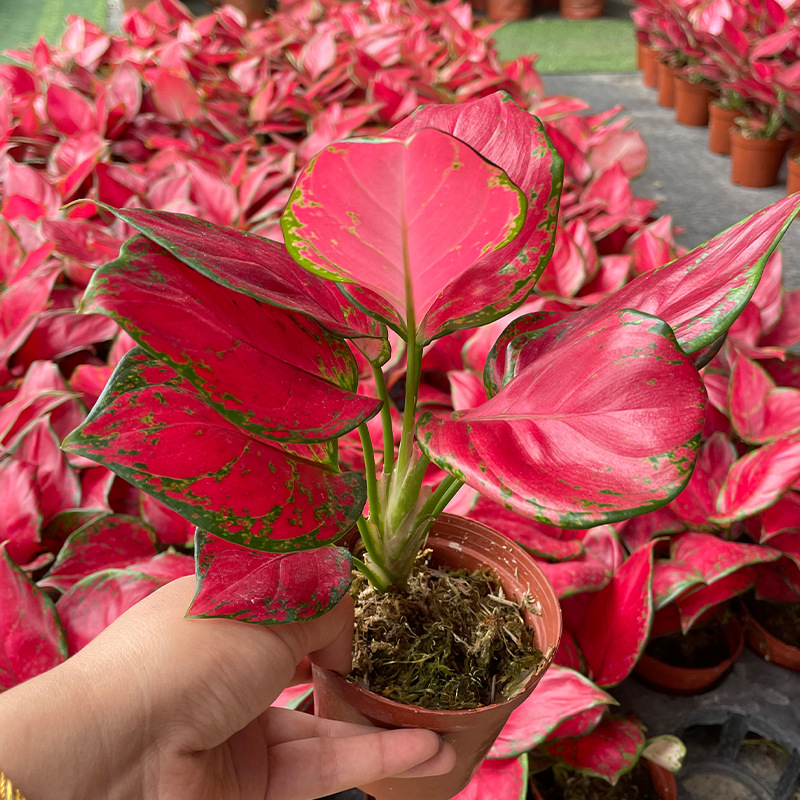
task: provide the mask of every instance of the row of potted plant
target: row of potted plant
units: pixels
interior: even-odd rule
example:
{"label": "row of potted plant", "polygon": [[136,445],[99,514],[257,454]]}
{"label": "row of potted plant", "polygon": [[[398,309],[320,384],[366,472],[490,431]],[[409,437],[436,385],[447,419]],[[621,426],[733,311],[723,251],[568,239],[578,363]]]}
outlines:
{"label": "row of potted plant", "polygon": [[[712,1],[678,3],[667,0],[646,0],[638,3],[632,13],[636,27],[646,85],[659,86],[659,101],[668,107],[674,78],[675,93],[697,94],[698,110],[694,116],[681,119],[678,95],[675,100],[680,123],[703,126],[711,118],[712,136],[710,147],[712,152],[732,154],[732,182],[745,186],[760,187],[775,184],[784,157],[789,153],[789,193],[800,188],[796,173],[800,174],[793,147],[795,132],[800,126],[800,95],[797,78],[800,62],[800,20],[796,3],[761,0],[757,3],[737,4]],[[750,163],[764,164],[760,172]]]}
{"label": "row of potted plant", "polygon": [[[530,725],[520,750],[498,749],[464,793],[498,785],[492,796],[520,797],[526,769],[563,764],[617,781],[645,751],[641,725],[609,717],[605,690],[629,676],[657,631],[654,605],[676,609],[685,629],[698,625],[711,599],[736,597],[744,575],[765,602],[792,598],[791,527],[761,536],[761,520],[792,501],[793,418],[771,413],[766,439],[742,439],[741,406],[714,402],[711,388],[741,377],[744,363],[770,361],[765,394],[783,404],[794,373],[785,346],[800,338],[793,328],[794,293],[783,293],[776,256],[766,266],[767,279],[745,307],[768,253],[797,208],[792,200],[777,205],[664,271],[657,268],[679,256],[669,218],[654,219],[655,203],[634,196],[629,182],[647,163],[643,142],[615,112],[587,117],[578,99],[545,97],[530,58],[501,69],[489,42],[473,29],[467,6],[385,3],[302,6],[248,30],[234,11],[194,21],[180,4],[165,1],[127,17],[121,38],[74,19],[58,48],[41,43],[17,65],[0,68],[7,90],[2,111],[4,390],[0,486],[10,512],[3,519],[4,688],[47,669],[81,647],[127,607],[175,576],[192,573],[194,521],[209,533],[196,544],[202,585],[194,613],[243,613],[212,569],[214,562],[260,564],[258,596],[269,595],[270,563],[313,562],[315,549],[288,552],[273,511],[283,503],[303,517],[301,504],[263,496],[259,536],[244,542],[228,519],[232,497],[254,516],[251,494],[236,485],[197,503],[202,476],[241,480],[246,464],[219,473],[202,449],[168,459],[185,471],[167,486],[151,451],[152,476],[118,458],[182,430],[178,419],[156,424],[160,435],[129,449],[98,433],[110,403],[135,414],[141,391],[179,392],[181,406],[213,420],[220,439],[278,457],[316,483],[314,528],[322,511],[331,516],[334,541],[369,495],[370,517],[359,524],[369,547],[359,558],[378,583],[387,567],[392,516],[407,516],[411,484],[425,500],[408,520],[445,507],[491,525],[532,552],[562,600],[566,632],[534,700],[549,682],[558,700],[575,699],[543,721],[529,718],[541,704],[523,702],[511,718]],[[452,131],[506,170],[512,184],[488,162],[459,150],[462,180],[489,175],[498,195],[497,232],[473,229],[477,251],[524,245],[524,257],[500,274],[532,279],[553,251],[519,323],[502,318],[496,281],[488,283],[492,304],[443,313],[434,301],[447,287],[429,287],[415,300],[431,304],[413,327],[401,294],[375,281],[358,289],[359,305],[326,304],[325,283],[301,272],[279,244],[216,227],[220,225],[285,239],[290,251],[322,273],[336,274],[342,254],[322,252],[304,195],[318,198],[309,208],[340,208],[318,176],[338,170],[336,139],[384,130],[426,98],[439,103],[491,95],[498,86],[543,120],[542,129],[508,99],[495,96],[471,106],[436,109],[395,125],[392,136],[410,151],[423,146],[429,167]],[[622,470],[615,493],[582,494],[565,530],[541,521],[565,523],[564,489],[540,479],[532,496],[548,501],[534,522],[484,499],[489,493],[505,501],[517,471],[487,451],[496,479],[473,475],[454,499],[449,498],[475,461],[450,444],[463,416],[471,429],[494,425],[491,409],[511,399],[527,360],[542,370],[561,353],[558,370],[588,363],[577,351],[600,342],[610,349],[627,337],[670,355],[685,380],[658,394],[666,414],[708,392],[712,397],[700,464],[687,490],[666,508],[625,522],[638,472]],[[270,390],[303,377],[309,402],[282,422],[241,363],[287,362],[286,351],[258,355],[241,349],[241,326],[273,326],[265,341],[316,342],[316,373],[290,359]],[[685,483],[695,448],[636,440],[660,503]],[[160,324],[182,314],[178,335],[204,336],[211,310],[229,335],[231,371],[210,381],[201,338],[175,352]],[[722,447],[723,433],[738,457],[727,462],[726,485],[752,496],[741,517],[728,521],[733,500],[700,482],[706,449]],[[503,115],[537,158],[514,166],[490,149],[487,115]],[[684,351],[710,359],[722,330],[741,312],[725,348],[703,372],[704,390],[665,328],[651,329],[622,308],[664,316]],[[333,594],[343,591],[347,555],[328,545],[313,572]],[[301,581],[291,588],[309,595],[275,598],[289,619],[320,613],[318,586]],[[365,346],[349,353],[307,320],[309,315],[339,334],[356,327]],[[683,574],[682,594],[659,595],[658,572]],[[691,494],[712,497],[693,517],[676,504]],[[409,434],[417,420],[408,397],[415,397],[427,469]],[[276,263],[291,276],[266,290],[263,270]],[[394,332],[385,337],[357,310],[368,307]],[[376,211],[366,199],[347,219],[363,225]],[[362,266],[345,280],[367,281],[369,267],[350,253],[344,263]],[[134,488],[85,455],[111,463],[145,491]],[[83,423],[72,453],[59,451],[59,441]],[[284,441],[302,417],[310,434],[304,441]],[[638,620],[624,637],[610,635],[619,617]],[[385,476],[359,482],[370,456]],[[169,313],[149,313],[144,297],[173,304]],[[282,543],[277,556],[252,545],[272,538]],[[470,265],[461,280],[480,287],[482,272]],[[553,393],[531,370],[539,403]],[[104,390],[115,365],[116,377],[88,422],[85,415]],[[298,187],[291,195],[296,171],[319,152]],[[576,483],[588,479],[575,458],[566,461]],[[206,219],[203,225],[156,210],[185,212]],[[331,436],[338,436],[338,469],[332,468]],[[559,157],[564,161],[563,190],[558,208]],[[157,270],[158,287],[136,281]],[[264,301],[296,311],[266,313]],[[374,142],[352,151],[380,156]],[[336,408],[335,421],[318,417],[321,408]],[[707,299],[687,310],[682,295]],[[650,470],[667,477],[666,485],[654,485]],[[245,409],[229,406],[237,395],[247,399]],[[59,211],[63,201],[93,200]],[[382,159],[381,186],[392,173]],[[472,195],[460,187],[459,208]],[[652,419],[640,431],[652,440]]]}

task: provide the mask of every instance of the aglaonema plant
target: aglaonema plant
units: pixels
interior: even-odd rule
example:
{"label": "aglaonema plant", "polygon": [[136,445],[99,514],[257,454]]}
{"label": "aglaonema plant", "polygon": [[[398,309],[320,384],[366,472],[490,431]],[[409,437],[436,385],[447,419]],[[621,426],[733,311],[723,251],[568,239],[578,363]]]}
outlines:
{"label": "aglaonema plant", "polygon": [[[491,353],[485,371],[487,402],[466,411],[417,413],[423,350],[438,338],[509,316],[529,295],[553,251],[563,164],[536,119],[499,93],[465,105],[424,107],[380,137],[345,140],[320,151],[300,174],[282,219],[285,245],[186,216],[142,209],[108,209],[137,232],[114,261],[96,271],[83,302],[83,311],[111,315],[140,345],[122,360],[97,405],[64,447],[105,465],[196,524],[197,593],[189,613],[264,623],[310,618],[333,606],[347,590],[353,563],[380,590],[404,586],[431,525],[463,483],[523,516],[561,526],[586,527],[622,519],[662,506],[680,493],[690,476],[704,420],[706,396],[696,365],[706,361],[752,294],[768,256],[800,207],[800,198],[783,199],[673,263],[635,279],[615,295],[574,314],[540,313],[512,321]],[[390,338],[405,355],[404,396],[393,410],[386,377]],[[363,449],[364,474],[338,468],[337,440],[357,428]],[[366,552],[358,559],[336,542],[357,525]],[[383,432],[373,443],[367,423],[378,414]],[[399,444],[395,447],[392,415],[402,414]],[[437,467],[445,472],[438,484],[426,478]],[[372,394],[359,385],[359,375],[369,378]]]}

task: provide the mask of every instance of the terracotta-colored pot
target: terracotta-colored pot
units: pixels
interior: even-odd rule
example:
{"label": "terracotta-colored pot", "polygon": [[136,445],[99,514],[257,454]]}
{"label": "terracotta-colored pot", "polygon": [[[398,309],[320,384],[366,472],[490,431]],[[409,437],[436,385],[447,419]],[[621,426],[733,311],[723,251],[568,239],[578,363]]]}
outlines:
{"label": "terracotta-colored pot", "polygon": [[787,159],[787,195],[792,194],[796,192],[800,192],[800,159],[800,150],[792,150]]}
{"label": "terracotta-colored pot", "polygon": [[767,661],[792,670],[800,672],[800,649],[788,644],[765,629],[751,614],[744,601],[741,605],[745,637],[748,645]]}
{"label": "terracotta-colored pot", "polygon": [[708,148],[710,152],[723,155],[730,155],[731,150],[730,135],[736,116],[741,116],[741,111],[733,109],[724,108],[713,102],[709,106],[709,141]]}
{"label": "terracotta-colored pot", "polygon": [[676,121],[680,124],[693,127],[701,127],[707,125],[709,120],[709,104],[715,95],[705,82],[692,83],[676,74],[675,79],[675,101]]}
{"label": "terracotta-colored pot", "polygon": [[649,684],[672,694],[685,695],[697,694],[709,689],[722,677],[738,658],[743,648],[744,640],[742,628],[737,618],[731,614],[724,623],[724,630],[728,645],[729,655],[717,665],[704,668],[688,668],[667,664],[645,653],[641,657],[635,667],[635,674]]}
{"label": "terracotta-colored pot", "polygon": [[559,643],[562,625],[559,603],[546,577],[526,551],[513,541],[480,523],[445,514],[436,521],[426,544],[432,550],[435,563],[459,569],[490,568],[500,581],[508,596],[519,598],[527,591],[541,604],[541,615],[528,614],[528,622],[534,630],[537,646],[546,657],[538,671],[530,676],[522,692],[509,700],[476,709],[460,711],[441,711],[400,704],[370,692],[334,672],[313,667],[315,712],[320,717],[385,727],[421,727],[435,731],[454,746],[458,755],[455,769],[446,775],[419,779],[389,779],[360,788],[377,800],[449,800],[466,786],[513,710],[529,696],[551,662]]}
{"label": "terracotta-colored pot", "polygon": [[560,14],[563,18],[580,20],[583,19],[594,19],[602,16],[604,12],[604,0],[560,0]]}
{"label": "terracotta-colored pot", "polygon": [[658,94],[657,101],[660,106],[667,108],[674,108],[675,104],[675,85],[674,70],[667,62],[658,61]]}
{"label": "terracotta-colored pot", "polygon": [[477,12],[482,14],[486,12],[487,5],[486,0],[471,0],[471,4],[473,11]]}
{"label": "terracotta-colored pot", "polygon": [[[644,758],[644,763],[649,773],[655,793],[660,800],[677,800],[678,796],[677,791],[677,784],[675,775],[664,768]],[[537,785],[534,779],[531,784],[533,800],[545,800]]]}
{"label": "terracotta-colored pot", "polygon": [[644,47],[642,51],[642,81],[644,86],[648,88],[657,88],[658,84],[658,64],[657,51],[650,47]]}
{"label": "terracotta-colored pot", "polygon": [[532,14],[533,8],[533,0],[486,0],[486,8],[487,16],[492,20],[498,22],[506,22],[525,19],[529,18]]}
{"label": "terracotta-colored pot", "polygon": [[789,140],[785,138],[766,139],[762,138],[748,138],[733,130],[731,134],[731,182],[744,187],[755,188],[769,187],[776,184],[780,168],[790,144]]}
{"label": "terracotta-colored pot", "polygon": [[635,59],[636,57],[636,67],[639,71],[643,68],[643,64],[644,58],[643,52],[646,47],[647,46],[637,39],[636,42]]}

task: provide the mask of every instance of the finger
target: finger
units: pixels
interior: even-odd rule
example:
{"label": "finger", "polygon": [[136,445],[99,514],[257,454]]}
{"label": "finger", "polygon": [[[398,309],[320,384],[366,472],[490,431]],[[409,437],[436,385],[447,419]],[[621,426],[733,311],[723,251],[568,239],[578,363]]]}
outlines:
{"label": "finger", "polygon": [[[288,742],[270,748],[269,761],[269,785],[265,800],[308,800],[357,786],[370,784],[389,777],[419,777],[444,774],[450,771],[455,763],[455,751],[434,733],[422,730],[401,729],[374,732],[353,737],[325,738]],[[306,767],[298,770],[298,764],[302,764]]]}
{"label": "finger", "polygon": [[363,735],[377,731],[374,726],[323,719],[310,714],[282,708],[271,708],[259,717],[259,722],[265,741],[269,747],[289,741],[317,738],[328,738]]}

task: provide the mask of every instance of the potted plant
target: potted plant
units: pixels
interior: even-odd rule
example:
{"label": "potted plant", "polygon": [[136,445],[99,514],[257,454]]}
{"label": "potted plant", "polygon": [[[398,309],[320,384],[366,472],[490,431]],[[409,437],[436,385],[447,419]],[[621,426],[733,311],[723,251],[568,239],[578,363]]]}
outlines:
{"label": "potted plant", "polygon": [[[536,314],[513,321],[490,353],[485,374],[487,401],[466,412],[417,414],[423,349],[441,337],[498,319],[522,303],[552,253],[562,165],[537,120],[499,92],[471,104],[423,108],[379,138],[352,139],[327,147],[311,160],[298,179],[281,221],[286,245],[177,214],[133,209],[112,211],[136,232],[117,260],[97,270],[84,298],[83,310],[110,315],[140,344],[123,359],[90,416],[65,442],[67,450],[100,462],[198,525],[195,549],[199,590],[188,613],[270,624],[321,615],[349,591],[352,565],[366,579],[365,596],[401,598],[426,542],[433,543],[436,557],[485,566],[491,534],[432,527],[463,482],[517,513],[564,526],[590,526],[627,517],[668,503],[688,481],[705,414],[705,392],[692,360],[725,332],[753,292],[763,265],[800,205],[789,198],[753,216],[668,266],[638,278],[597,304],[572,315]],[[506,714],[531,690],[553,656],[559,636],[558,605],[532,563],[523,588],[508,582],[525,553],[509,541],[500,541],[505,556],[495,568],[508,595],[516,597],[534,628],[541,659],[529,651],[522,675],[496,676],[498,686],[529,678],[522,693],[507,689]],[[343,716],[351,713],[342,700],[347,693],[376,699],[373,693],[336,675],[323,675]],[[425,789],[429,796],[449,797],[468,781],[473,764],[461,776]],[[335,445],[357,428],[362,448],[342,448],[352,469],[341,470]],[[453,713],[476,717],[497,707],[498,691],[489,683],[489,706]],[[363,547],[338,544],[356,527]],[[403,356],[402,381],[386,380]],[[409,678],[428,675],[412,665]],[[392,787],[369,787],[376,797]]]}
{"label": "potted plant", "polygon": [[716,154],[730,155],[731,149],[731,131],[737,117],[747,116],[748,113],[744,99],[736,92],[723,89],[719,97],[712,100],[709,106],[709,151]]}
{"label": "potted plant", "polygon": [[774,185],[777,181],[779,171],[791,143],[792,135],[786,127],[784,119],[779,110],[762,106],[751,112],[749,116],[735,118],[735,128],[731,132],[731,179],[734,184],[752,188],[762,188]]}

